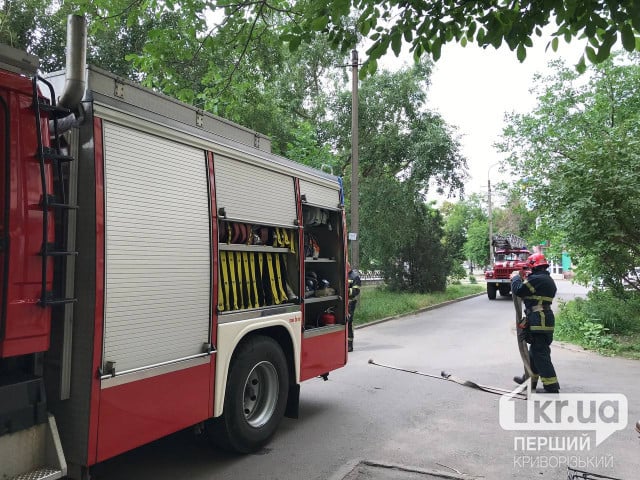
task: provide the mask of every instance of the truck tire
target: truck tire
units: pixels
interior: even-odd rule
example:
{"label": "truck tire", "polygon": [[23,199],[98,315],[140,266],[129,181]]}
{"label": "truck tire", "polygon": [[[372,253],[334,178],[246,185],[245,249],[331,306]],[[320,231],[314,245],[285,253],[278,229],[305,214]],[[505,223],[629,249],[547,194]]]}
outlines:
{"label": "truck tire", "polygon": [[225,450],[240,453],[250,453],[259,450],[271,439],[284,415],[287,399],[289,376],[286,358],[279,344],[268,336],[252,336],[239,346],[231,361],[226,388],[223,415],[206,423],[207,434],[214,445]]}
{"label": "truck tire", "polygon": [[504,284],[499,287],[499,290],[500,296],[510,296],[511,290],[510,285],[508,284]]}
{"label": "truck tire", "polygon": [[489,299],[491,300],[495,300],[496,298],[496,292],[497,290],[495,285],[491,283],[487,283],[487,294]]}

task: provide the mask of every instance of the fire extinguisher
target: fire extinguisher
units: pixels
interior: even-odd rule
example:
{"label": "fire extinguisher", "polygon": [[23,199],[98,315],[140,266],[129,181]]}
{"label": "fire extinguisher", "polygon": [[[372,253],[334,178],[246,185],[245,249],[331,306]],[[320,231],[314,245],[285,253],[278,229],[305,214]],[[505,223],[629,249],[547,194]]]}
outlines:
{"label": "fire extinguisher", "polygon": [[335,325],[336,323],[336,317],[334,313],[334,308],[332,307],[326,310],[322,313],[320,317],[320,321],[321,325],[325,326],[328,325]]}

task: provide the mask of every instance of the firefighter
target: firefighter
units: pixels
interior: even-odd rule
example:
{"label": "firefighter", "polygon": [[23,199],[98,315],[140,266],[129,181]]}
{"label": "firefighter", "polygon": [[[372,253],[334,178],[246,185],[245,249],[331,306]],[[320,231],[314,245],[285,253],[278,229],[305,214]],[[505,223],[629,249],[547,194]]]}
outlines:
{"label": "firefighter", "polygon": [[[529,343],[529,355],[533,374],[531,388],[536,389],[538,379],[542,382],[544,391],[550,393],[558,393],[560,388],[554,367],[551,360],[550,346],[553,340],[555,318],[551,306],[557,290],[555,283],[547,269],[549,265],[543,254],[536,253],[527,258],[527,264],[531,271],[526,280],[521,279],[519,271],[514,271],[511,275],[511,286],[512,292],[523,300],[525,311],[525,315],[518,327],[518,335]],[[515,383],[522,384],[527,378],[523,376],[514,378]]]}
{"label": "firefighter", "polygon": [[351,268],[350,262],[347,262],[348,278],[348,296],[349,300],[348,305],[348,316],[347,320],[348,326],[348,351],[353,352],[353,341],[354,337],[353,330],[353,317],[358,301],[358,297],[360,293],[361,279],[357,270]]}

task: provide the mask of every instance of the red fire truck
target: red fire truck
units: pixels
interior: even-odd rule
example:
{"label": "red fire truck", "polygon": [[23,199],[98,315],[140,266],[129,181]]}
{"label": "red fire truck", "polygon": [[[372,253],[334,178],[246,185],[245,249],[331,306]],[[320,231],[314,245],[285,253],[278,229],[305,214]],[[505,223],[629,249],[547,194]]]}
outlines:
{"label": "red fire truck", "polygon": [[296,417],[301,381],[325,376],[346,364],[346,241],[341,179],[271,154],[269,138],[85,64],[86,26],[82,17],[69,17],[66,72],[39,76],[37,58],[0,45],[0,247],[1,288],[0,323],[0,478],[31,478],[88,477],[92,465],[192,425],[207,432],[214,443],[239,452],[256,451],[271,438],[283,416]]}
{"label": "red fire truck", "polygon": [[486,269],[484,273],[487,286],[487,295],[490,300],[495,300],[497,292],[502,296],[507,296],[511,294],[511,283],[510,276],[513,271],[522,271],[526,269],[526,259],[530,256],[530,252],[527,248],[525,239],[512,234],[498,234],[493,235],[492,242],[493,263]]}

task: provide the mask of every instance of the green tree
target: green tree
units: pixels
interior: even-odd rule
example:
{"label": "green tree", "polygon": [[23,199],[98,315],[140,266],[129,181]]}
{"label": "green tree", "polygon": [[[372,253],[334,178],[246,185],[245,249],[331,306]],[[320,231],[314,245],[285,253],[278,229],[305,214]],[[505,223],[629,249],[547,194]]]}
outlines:
{"label": "green tree", "polygon": [[489,241],[488,236],[489,232],[487,218],[483,219],[475,219],[470,223],[467,234],[467,241],[464,246],[464,250],[466,257],[476,265],[481,266],[487,266],[489,263]]}
{"label": "green tree", "polygon": [[442,218],[438,210],[425,203],[410,181],[400,181],[394,177],[382,176],[370,180],[363,185],[362,194],[368,200],[362,204],[361,237],[365,240],[362,247],[367,246],[368,255],[374,259],[375,266],[381,269],[387,285],[390,289],[400,291],[420,292],[443,291],[446,285],[446,280],[451,268],[451,259],[447,256],[442,239],[444,234]]}
{"label": "green tree", "polygon": [[[426,105],[432,63],[426,60],[395,72],[381,71],[362,82],[359,88],[359,147],[361,179],[383,176],[395,176],[409,180],[423,193],[434,187],[440,192],[452,193],[462,190],[466,176],[466,159],[461,155],[459,142],[451,129],[437,113],[428,110]],[[351,90],[343,87],[327,105],[332,114],[321,124],[324,138],[330,142],[342,160],[342,172],[346,174],[350,163],[351,141]]]}
{"label": "green tree", "polygon": [[613,58],[592,68],[588,80],[578,77],[574,71],[559,63],[554,64],[554,74],[537,79],[540,86],[538,104],[531,114],[510,116],[501,148],[510,154],[510,162],[518,171],[544,172],[519,183],[526,185],[526,194],[531,207],[560,247],[564,246],[575,260],[593,276],[600,276],[619,283],[629,271],[640,264],[640,198],[637,193],[640,167],[640,95],[637,89],[640,78],[639,57]]}
{"label": "green tree", "polygon": [[460,265],[465,261],[469,261],[471,272],[473,274],[473,269],[476,262],[471,260],[467,253],[465,246],[468,240],[468,234],[471,224],[475,221],[486,222],[487,218],[483,210],[481,199],[477,194],[472,194],[470,198],[454,203],[448,202],[444,202],[440,209],[444,219],[444,231],[445,233],[444,242],[447,253],[454,263]]}
{"label": "green tree", "polygon": [[[461,191],[466,175],[466,161],[459,151],[459,144],[448,126],[437,114],[426,109],[426,95],[431,66],[428,61],[392,73],[383,71],[365,79],[359,89],[360,185],[360,267],[382,268],[397,285],[411,284],[410,289],[434,288],[441,279],[446,279],[454,262],[449,254],[457,251],[444,245],[442,227],[431,221],[431,209],[425,203],[431,188],[449,192]],[[339,159],[340,170],[336,172],[344,175],[349,200],[351,169],[351,91],[338,89],[338,94],[327,104],[331,113],[321,125],[323,138],[331,144]],[[437,256],[432,258],[433,266],[426,267],[424,253],[437,251]],[[392,209],[378,205],[387,201],[385,192],[396,201]],[[432,283],[425,283],[433,269],[439,272]],[[423,268],[424,278],[419,278],[417,265]],[[409,215],[402,223],[395,217]],[[429,242],[418,248],[420,241]],[[406,274],[405,267],[412,273]]]}

